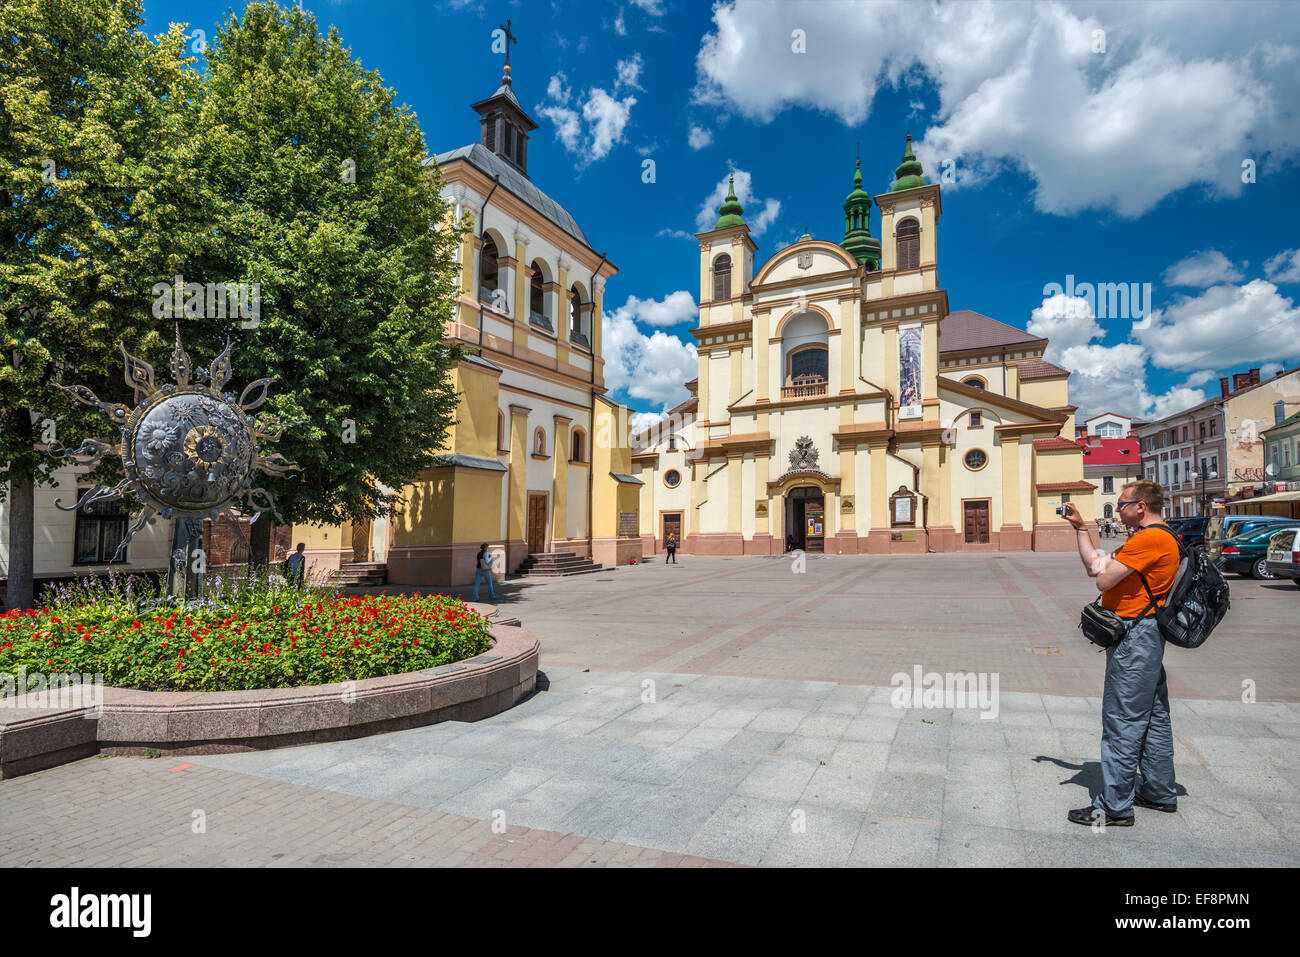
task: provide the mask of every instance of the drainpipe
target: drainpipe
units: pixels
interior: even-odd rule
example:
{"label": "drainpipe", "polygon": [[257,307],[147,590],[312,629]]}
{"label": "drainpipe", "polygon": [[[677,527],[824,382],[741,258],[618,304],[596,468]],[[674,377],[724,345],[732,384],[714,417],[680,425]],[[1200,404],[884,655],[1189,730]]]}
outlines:
{"label": "drainpipe", "polygon": [[593,325],[589,345],[591,349],[589,430],[587,439],[588,463],[588,521],[589,559],[593,558],[594,546],[594,440],[596,432],[595,423],[595,411],[596,401],[594,389],[594,377],[596,356],[594,350],[594,294],[596,290],[595,283],[599,270],[607,260],[607,253],[602,253],[600,262],[593,272],[590,284],[591,294],[593,298]]}
{"label": "drainpipe", "polygon": [[[500,183],[500,178],[498,174],[493,177],[493,186],[484,201],[479,213],[479,229],[480,249],[485,230],[485,211],[490,200]],[[477,274],[474,278],[473,291],[478,307],[480,320],[479,325],[479,343],[480,355],[483,341],[483,304],[479,288]]]}

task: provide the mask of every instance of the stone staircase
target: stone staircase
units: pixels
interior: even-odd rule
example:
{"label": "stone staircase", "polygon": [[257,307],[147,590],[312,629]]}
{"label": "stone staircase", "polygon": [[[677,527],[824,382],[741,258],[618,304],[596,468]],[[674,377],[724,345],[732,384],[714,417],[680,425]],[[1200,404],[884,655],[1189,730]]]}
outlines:
{"label": "stone staircase", "polygon": [[520,566],[516,574],[528,577],[558,577],[592,573],[611,570],[570,552],[548,552],[546,553],[531,553]]}
{"label": "stone staircase", "polygon": [[341,565],[338,573],[340,586],[361,587],[382,586],[387,584],[386,563],[350,563]]}

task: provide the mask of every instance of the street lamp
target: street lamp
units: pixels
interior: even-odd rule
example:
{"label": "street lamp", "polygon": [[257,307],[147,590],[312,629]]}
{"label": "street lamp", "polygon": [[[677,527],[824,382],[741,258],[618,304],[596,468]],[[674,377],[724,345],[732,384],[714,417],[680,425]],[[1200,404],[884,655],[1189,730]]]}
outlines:
{"label": "street lamp", "polygon": [[[1203,516],[1207,509],[1203,485],[1199,482],[1205,475],[1198,470],[1193,469],[1191,473],[1194,481],[1198,483],[1198,501],[1200,508],[1198,514]],[[1217,479],[1217,470],[1210,469],[1208,478],[1212,479]]]}

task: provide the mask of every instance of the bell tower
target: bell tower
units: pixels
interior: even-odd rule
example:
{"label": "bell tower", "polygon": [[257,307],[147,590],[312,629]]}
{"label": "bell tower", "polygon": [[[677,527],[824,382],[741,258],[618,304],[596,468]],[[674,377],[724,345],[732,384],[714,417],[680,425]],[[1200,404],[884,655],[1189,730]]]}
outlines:
{"label": "bell tower", "polygon": [[511,72],[509,46],[515,39],[509,30],[510,20],[502,27],[506,37],[506,56],[500,88],[490,97],[471,105],[481,118],[481,143],[489,150],[504,159],[527,177],[526,164],[528,134],[539,126],[526,113],[513,92]]}
{"label": "bell tower", "polygon": [[870,224],[872,196],[862,188],[862,176],[859,157],[853,180],[854,189],[847,197],[844,205],[846,234],[841,244],[860,263],[865,264],[868,271],[875,271],[880,268],[881,254],[880,242],[871,235]]}
{"label": "bell tower", "polygon": [[733,175],[729,180],[727,195],[719,208],[719,216],[712,230],[696,234],[700,244],[701,267],[700,326],[741,321],[744,315],[744,301],[748,296],[753,270],[753,257],[757,247],[750,237],[750,230],[743,217],[743,208],[736,195]]}

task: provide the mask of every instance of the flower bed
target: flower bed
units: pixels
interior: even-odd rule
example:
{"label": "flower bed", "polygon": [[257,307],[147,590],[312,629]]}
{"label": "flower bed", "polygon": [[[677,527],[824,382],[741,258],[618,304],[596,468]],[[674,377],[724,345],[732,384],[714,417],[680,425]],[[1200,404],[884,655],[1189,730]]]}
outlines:
{"label": "flower bed", "polygon": [[116,594],[84,592],[52,607],[10,612],[0,616],[0,673],[85,674],[101,675],[108,686],[155,691],[228,691],[313,685],[391,675],[435,667],[477,655],[492,645],[488,621],[455,598],[439,595],[357,596],[267,588],[247,590],[242,596],[211,600],[194,608],[165,608],[141,615]]}

